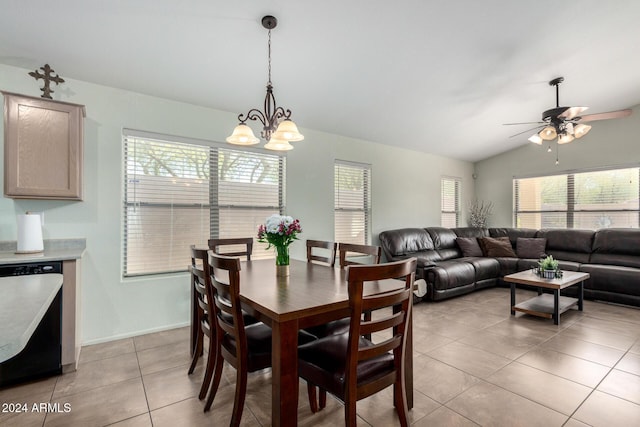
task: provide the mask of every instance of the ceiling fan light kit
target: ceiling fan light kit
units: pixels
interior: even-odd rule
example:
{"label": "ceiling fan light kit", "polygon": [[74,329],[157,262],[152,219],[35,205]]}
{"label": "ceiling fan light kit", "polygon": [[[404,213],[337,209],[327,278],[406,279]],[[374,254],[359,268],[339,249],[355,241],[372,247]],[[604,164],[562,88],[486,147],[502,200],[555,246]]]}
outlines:
{"label": "ceiling fan light kit", "polygon": [[543,140],[540,135],[536,134],[534,134],[528,138],[529,141],[538,145],[541,145]]}
{"label": "ceiling fan light kit", "polygon": [[[586,115],[580,116],[589,107],[561,107],[559,101],[559,85],[565,80],[562,76],[549,81],[549,85],[556,87],[556,107],[547,110],[542,113],[542,120],[538,122],[520,123],[509,123],[506,125],[538,124],[535,128],[510,136],[513,137],[535,130],[539,130],[527,139],[534,144],[542,145],[542,141],[551,141],[557,138],[557,144],[560,145],[569,143],[584,136],[591,130],[592,126],[584,123],[585,122],[625,117],[631,115],[632,109],[627,109],[604,113]],[[551,152],[551,147],[547,150]]]}
{"label": "ceiling fan light kit", "polygon": [[279,151],[287,151],[293,149],[289,141],[300,141],[305,138],[298,130],[297,125],[290,119],[292,110],[277,106],[273,92],[273,87],[271,81],[271,30],[277,26],[277,18],[268,15],[261,18],[262,26],[268,30],[268,79],[264,104],[264,111],[254,108],[245,113],[238,116],[239,123],[230,136],[226,138],[227,143],[238,145],[252,145],[260,143],[260,139],[255,136],[252,129],[246,124],[247,120],[258,121],[263,125],[261,137],[268,142],[263,148]]}
{"label": "ceiling fan light kit", "polygon": [[554,126],[546,126],[545,128],[541,130],[538,134],[541,139],[549,141],[555,139],[557,135],[557,132]]}

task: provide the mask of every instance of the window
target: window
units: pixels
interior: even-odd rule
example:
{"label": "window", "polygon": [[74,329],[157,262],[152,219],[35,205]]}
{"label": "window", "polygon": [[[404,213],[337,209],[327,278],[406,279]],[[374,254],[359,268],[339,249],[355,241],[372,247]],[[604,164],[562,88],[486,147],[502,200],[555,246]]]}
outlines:
{"label": "window", "polygon": [[517,178],[513,180],[514,202],[514,226],[524,228],[565,228],[596,229],[613,227],[636,228],[640,227],[640,188],[639,184],[640,168],[632,168],[579,172],[558,175],[527,178]]}
{"label": "window", "polygon": [[[189,246],[193,244],[206,248],[208,238],[247,237],[256,235],[258,225],[264,222],[268,215],[284,212],[284,190],[285,158],[260,152],[226,148],[181,138],[152,135],[126,130],[124,138],[124,179],[123,204],[124,214],[123,259],[123,276],[129,276],[184,271],[189,263]],[[261,250],[267,245],[255,243],[253,259],[272,257],[272,252]]]}
{"label": "window", "polygon": [[460,192],[461,181],[459,178],[443,177],[441,180],[441,227],[454,228],[459,226],[460,216]]}
{"label": "window", "polygon": [[334,188],[335,206],[334,210],[335,242],[358,244],[369,244],[371,240],[370,231],[371,209],[370,193],[371,183],[371,165],[336,161],[334,167]]}

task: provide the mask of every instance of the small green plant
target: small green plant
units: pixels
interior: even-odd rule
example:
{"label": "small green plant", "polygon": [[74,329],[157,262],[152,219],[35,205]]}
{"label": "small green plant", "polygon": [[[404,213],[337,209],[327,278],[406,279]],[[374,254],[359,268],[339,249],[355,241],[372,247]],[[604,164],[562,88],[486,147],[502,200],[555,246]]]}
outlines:
{"label": "small green plant", "polygon": [[558,265],[559,265],[558,261],[554,259],[551,255],[550,255],[540,261],[539,265],[542,270],[558,270]]}

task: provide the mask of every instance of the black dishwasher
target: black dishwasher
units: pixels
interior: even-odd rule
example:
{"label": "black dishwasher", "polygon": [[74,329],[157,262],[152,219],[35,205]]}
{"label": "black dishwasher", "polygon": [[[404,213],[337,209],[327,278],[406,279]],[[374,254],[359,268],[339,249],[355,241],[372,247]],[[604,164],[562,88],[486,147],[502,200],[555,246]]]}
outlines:
{"label": "black dishwasher", "polygon": [[[61,288],[23,350],[12,358],[0,363],[0,387],[45,376],[60,374],[62,370],[61,359],[61,323],[62,301],[62,288]],[[7,264],[0,266],[0,277],[55,273],[62,273],[62,262],[57,260],[52,262],[39,262],[19,264]]]}

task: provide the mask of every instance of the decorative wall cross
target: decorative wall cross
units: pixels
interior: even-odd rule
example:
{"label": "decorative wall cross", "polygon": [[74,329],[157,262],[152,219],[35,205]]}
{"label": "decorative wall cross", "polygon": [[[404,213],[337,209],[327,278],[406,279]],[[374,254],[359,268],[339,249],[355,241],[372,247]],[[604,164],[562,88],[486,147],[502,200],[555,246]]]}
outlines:
{"label": "decorative wall cross", "polygon": [[45,72],[41,73],[37,70],[27,73],[31,76],[37,80],[42,79],[44,80],[44,87],[40,89],[43,93],[42,98],[52,99],[50,94],[54,92],[50,87],[50,82],[52,81],[56,83],[56,85],[66,81],[57,75],[53,76],[54,70],[48,65],[50,64],[45,64],[44,67],[39,68]]}

